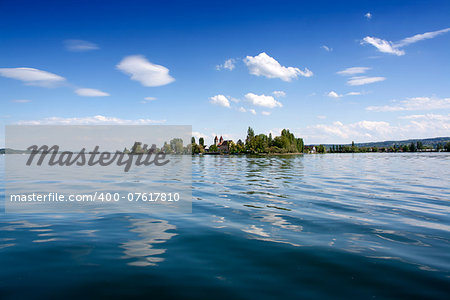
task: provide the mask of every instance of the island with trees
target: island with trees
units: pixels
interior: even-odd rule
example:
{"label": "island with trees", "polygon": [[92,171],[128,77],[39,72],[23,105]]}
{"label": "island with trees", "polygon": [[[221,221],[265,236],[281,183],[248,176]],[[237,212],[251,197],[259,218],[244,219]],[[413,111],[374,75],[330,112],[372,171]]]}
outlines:
{"label": "island with trees", "polygon": [[297,138],[287,129],[283,129],[280,136],[273,137],[272,134],[267,135],[265,134],[256,134],[250,126],[247,131],[245,142],[240,139],[235,143],[233,140],[224,140],[221,136],[219,140],[216,136],[213,144],[208,147],[205,146],[203,138],[199,138],[199,143],[197,144],[193,136],[191,143],[192,153],[195,154],[300,154],[304,153],[304,143],[302,138]]}

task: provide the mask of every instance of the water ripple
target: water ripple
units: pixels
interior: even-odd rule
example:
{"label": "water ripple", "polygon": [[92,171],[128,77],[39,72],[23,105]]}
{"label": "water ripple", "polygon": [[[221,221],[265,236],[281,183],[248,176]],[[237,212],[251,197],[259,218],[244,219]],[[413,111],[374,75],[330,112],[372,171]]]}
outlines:
{"label": "water ripple", "polygon": [[[338,154],[271,157],[219,156],[192,157],[193,214],[118,214],[84,216],[78,215],[24,216],[8,214],[0,218],[0,291],[5,295],[17,295],[21,298],[30,298],[38,289],[42,297],[58,298],[69,293],[73,298],[81,297],[81,291],[88,289],[93,297],[122,297],[126,296],[168,298],[213,299],[328,298],[446,298],[450,293],[450,155],[446,153],[373,154]],[[167,183],[184,180],[172,175],[167,177]],[[127,181],[116,184],[126,192]],[[117,178],[97,178],[114,182]],[[55,285],[63,287],[58,291],[54,290]]]}

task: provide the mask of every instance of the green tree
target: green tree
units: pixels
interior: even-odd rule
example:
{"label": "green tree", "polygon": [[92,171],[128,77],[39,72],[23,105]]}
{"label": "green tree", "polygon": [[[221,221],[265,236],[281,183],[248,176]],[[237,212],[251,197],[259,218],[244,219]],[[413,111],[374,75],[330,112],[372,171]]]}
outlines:
{"label": "green tree", "polygon": [[247,133],[246,144],[251,142],[252,140],[255,136],[254,130],[250,127],[248,127]]}
{"label": "green tree", "polygon": [[[254,153],[302,153],[304,150],[304,143],[302,138],[297,138],[287,129],[283,129],[280,136],[273,137],[270,132],[269,135],[261,134],[256,135],[254,131],[251,127],[248,127],[247,134],[245,141],[245,148],[247,152]],[[236,151],[241,151],[241,148],[244,148],[244,143],[239,139],[235,147]]]}
{"label": "green tree", "polygon": [[204,153],[204,147],[202,145],[194,144],[192,146],[192,154],[195,154]]}
{"label": "green tree", "polygon": [[268,137],[264,134],[260,134],[256,136],[255,136],[253,140],[253,144],[255,152],[259,153],[263,153],[267,152],[267,149],[269,145],[268,141]]}
{"label": "green tree", "polygon": [[288,139],[286,137],[280,136],[276,136],[273,140],[273,146],[274,146],[281,149],[287,149],[289,145]]}
{"label": "green tree", "polygon": [[211,145],[209,148],[209,152],[218,152],[219,150],[217,146],[215,145]]}
{"label": "green tree", "polygon": [[191,144],[191,150],[192,154],[197,154],[199,153],[199,149],[197,144]]}
{"label": "green tree", "polygon": [[238,147],[233,141],[229,141],[228,144],[229,153],[234,154],[239,153]]}
{"label": "green tree", "polygon": [[245,152],[245,144],[243,143],[241,139],[239,139],[236,144],[236,147],[237,153],[241,153]]}
{"label": "green tree", "polygon": [[166,141],[163,146],[162,151],[167,154],[173,153],[172,152],[172,150],[170,146]]}
{"label": "green tree", "polygon": [[254,138],[255,140],[255,135],[254,130],[250,127],[248,127],[247,135],[245,143],[246,149],[253,153],[256,152]]}
{"label": "green tree", "polygon": [[196,142],[195,137],[192,137],[191,140],[191,144],[196,144]]}
{"label": "green tree", "polygon": [[423,148],[423,143],[421,141],[417,141],[417,150],[422,150]]}
{"label": "green tree", "polygon": [[317,152],[322,154],[325,153],[326,153],[326,149],[325,149],[324,145],[319,145],[317,148]]}
{"label": "green tree", "polygon": [[139,154],[143,152],[142,147],[141,148],[142,143],[140,142],[135,142],[131,149],[131,153],[134,154]]}
{"label": "green tree", "polygon": [[445,151],[450,152],[450,142],[447,142],[444,147],[445,149]]}
{"label": "green tree", "polygon": [[303,153],[304,149],[304,143],[302,138],[297,138],[296,141],[297,152],[299,153]]}
{"label": "green tree", "polygon": [[181,154],[184,152],[183,145],[183,140],[180,138],[175,138],[170,141],[170,145],[171,153]]}
{"label": "green tree", "polygon": [[199,139],[199,146],[200,144],[203,148],[204,146],[204,139],[205,138],[201,137]]}

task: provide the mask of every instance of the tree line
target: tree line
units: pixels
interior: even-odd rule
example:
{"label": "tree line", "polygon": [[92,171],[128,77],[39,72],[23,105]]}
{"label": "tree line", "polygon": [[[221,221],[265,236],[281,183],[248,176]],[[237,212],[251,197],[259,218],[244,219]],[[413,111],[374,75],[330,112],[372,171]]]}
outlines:
{"label": "tree line", "polygon": [[[304,153],[304,143],[302,138],[296,138],[294,134],[287,129],[283,129],[280,136],[273,137],[270,132],[269,135],[263,134],[256,134],[250,126],[247,131],[248,132],[244,143],[240,138],[236,143],[233,141],[227,141],[227,152],[231,154],[250,153],[248,154],[269,153]],[[206,152],[205,148],[204,139],[200,137],[198,145],[196,142],[194,137],[192,137],[191,145],[193,154]],[[217,153],[221,150],[214,144],[209,147],[208,152]]]}
{"label": "tree line", "polygon": [[[280,136],[273,137],[270,132],[269,135],[263,134],[256,134],[252,128],[248,126],[247,135],[244,142],[240,138],[236,143],[231,140],[226,141],[227,145],[226,149],[221,149],[213,144],[207,149],[204,138],[200,137],[197,145],[195,137],[191,137],[191,143],[184,147],[182,138],[175,138],[166,143],[160,148],[154,148],[153,151],[157,152],[161,151],[167,154],[196,154],[208,152],[209,153],[248,154],[263,154],[306,153],[353,153],[376,152],[407,152],[430,151],[445,151],[450,152],[450,142],[437,144],[435,147],[429,146],[424,146],[421,141],[413,142],[409,144],[400,145],[396,145],[388,147],[357,147],[353,141],[351,145],[330,145],[305,146],[302,138],[298,138],[287,129],[283,129]],[[129,154],[135,154],[148,153],[151,148],[136,141],[129,151],[126,147],[123,152]]]}
{"label": "tree line", "polygon": [[417,141],[416,143],[412,142],[409,144],[398,145],[394,145],[389,147],[361,147],[355,146],[354,142],[352,142],[352,145],[333,145],[328,148],[327,152],[332,153],[347,153],[370,152],[410,152],[433,151],[445,151],[450,152],[450,142],[445,143],[447,144],[438,143],[435,147],[431,146],[424,146],[421,141]]}

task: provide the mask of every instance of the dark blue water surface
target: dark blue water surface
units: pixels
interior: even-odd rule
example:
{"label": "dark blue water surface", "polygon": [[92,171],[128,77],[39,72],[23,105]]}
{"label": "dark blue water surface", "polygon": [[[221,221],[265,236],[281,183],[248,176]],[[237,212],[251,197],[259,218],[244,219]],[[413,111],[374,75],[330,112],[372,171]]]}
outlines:
{"label": "dark blue water surface", "polygon": [[[450,292],[450,155],[445,153],[389,154],[336,154],[275,157],[217,156],[193,157],[193,212],[189,214],[111,214],[91,216],[87,215],[30,215],[8,214],[0,216],[0,299],[58,298],[108,298],[143,297],[151,299],[177,298],[206,299],[394,298],[449,298]],[[4,165],[4,157],[0,157],[0,166]],[[2,184],[1,196],[4,201],[4,188]]]}

